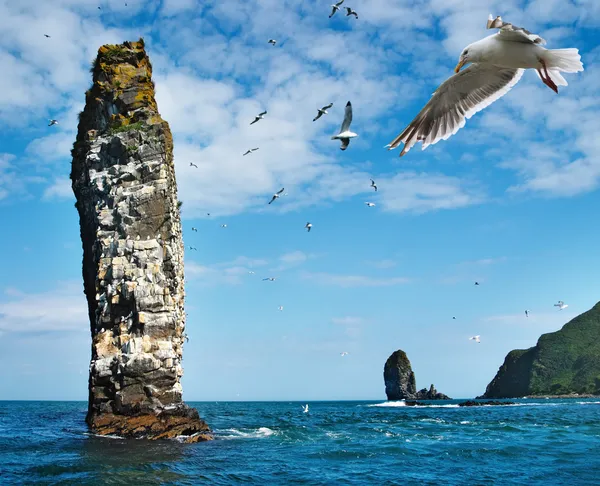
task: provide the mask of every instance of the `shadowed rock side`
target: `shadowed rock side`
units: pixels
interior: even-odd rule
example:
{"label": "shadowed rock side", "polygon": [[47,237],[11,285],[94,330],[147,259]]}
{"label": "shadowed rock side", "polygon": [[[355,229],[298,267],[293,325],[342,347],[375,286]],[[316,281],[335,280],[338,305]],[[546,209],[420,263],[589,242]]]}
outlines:
{"label": "shadowed rock side", "polygon": [[386,390],[387,399],[392,401],[395,400],[422,400],[451,399],[447,396],[438,392],[432,383],[429,390],[423,389],[417,392],[415,375],[413,371],[409,360],[405,352],[401,350],[397,350],[387,360],[384,367],[384,379]]}
{"label": "shadowed rock side", "polygon": [[174,167],[172,137],[168,124],[160,117],[154,97],[151,65],[141,39],[137,42],[102,46],[92,69],[93,85],[86,93],[86,106],[80,115],[77,138],[72,153],[72,187],[76,197],[83,248],[83,278],[91,326],[92,344],[87,422],[96,433],[155,439],[182,436],[183,441],[194,442],[211,438],[208,426],[199,417],[197,411],[183,404],[180,380],[183,373],[181,365],[185,327],[183,246]]}
{"label": "shadowed rock side", "polygon": [[512,350],[506,357],[497,374],[487,387],[483,398],[508,398],[530,396],[584,395],[600,395],[600,303],[597,303],[592,309],[576,317],[556,332],[542,335],[535,346],[526,350]]}

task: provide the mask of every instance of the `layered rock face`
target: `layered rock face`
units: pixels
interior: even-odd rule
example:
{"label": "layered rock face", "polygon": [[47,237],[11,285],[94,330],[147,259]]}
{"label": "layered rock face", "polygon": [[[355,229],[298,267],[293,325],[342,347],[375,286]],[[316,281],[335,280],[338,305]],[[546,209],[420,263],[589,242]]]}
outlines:
{"label": "layered rock face", "polygon": [[451,399],[447,396],[438,392],[432,384],[429,390],[423,389],[417,392],[416,379],[409,360],[405,352],[401,350],[396,350],[387,360],[384,367],[384,378],[387,400],[422,400]]}
{"label": "layered rock face", "polygon": [[482,398],[508,398],[529,396],[567,395],[580,394],[600,395],[600,303],[597,303],[592,309],[576,317],[566,324],[558,331],[542,335],[534,347],[524,350],[514,350],[509,352],[494,378],[489,384]]}
{"label": "layered rock face", "polygon": [[181,362],[185,335],[183,243],[172,150],[172,137],[168,124],[160,117],[154,97],[151,65],[141,39],[137,42],[102,46],[92,69],[93,85],[86,93],[86,106],[80,117],[77,138],[74,145],[71,177],[80,219],[80,229],[83,245],[83,267],[84,291],[87,298],[92,339],[87,422],[96,433],[155,439],[182,436],[184,441],[193,442],[211,438],[208,426],[199,417],[197,411],[183,404],[180,380],[183,373]]}

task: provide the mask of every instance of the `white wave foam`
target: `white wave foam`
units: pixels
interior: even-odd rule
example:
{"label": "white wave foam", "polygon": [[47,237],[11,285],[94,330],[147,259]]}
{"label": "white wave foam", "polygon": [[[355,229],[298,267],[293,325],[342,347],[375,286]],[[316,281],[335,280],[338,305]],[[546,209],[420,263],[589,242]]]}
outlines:
{"label": "white wave foam", "polygon": [[407,404],[403,401],[391,401],[393,402],[388,402],[366,405],[369,407],[403,407]]}
{"label": "white wave foam", "polygon": [[254,438],[265,438],[277,433],[275,431],[267,427],[262,427],[249,431],[243,431],[235,428],[219,430],[217,432],[217,436],[222,439]]}

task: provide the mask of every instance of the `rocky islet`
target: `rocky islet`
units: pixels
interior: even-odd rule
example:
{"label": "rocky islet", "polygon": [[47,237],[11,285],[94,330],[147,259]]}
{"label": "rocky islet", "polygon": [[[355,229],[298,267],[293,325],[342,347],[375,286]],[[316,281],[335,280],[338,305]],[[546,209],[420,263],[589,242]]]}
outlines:
{"label": "rocky islet", "polygon": [[90,366],[88,414],[86,420],[93,431],[102,435],[115,434],[126,437],[157,439],[178,437],[186,443],[212,439],[209,428],[196,411],[183,403],[181,381],[186,318],[184,310],[184,250],[173,158],[173,141],[168,123],[161,118],[155,100],[150,61],[141,38],[136,42],[102,46],[92,68],[93,85],[86,93],[86,105],[79,118],[78,134],[72,152],[72,187],[76,197],[83,248],[83,277],[92,335],[92,354]]}

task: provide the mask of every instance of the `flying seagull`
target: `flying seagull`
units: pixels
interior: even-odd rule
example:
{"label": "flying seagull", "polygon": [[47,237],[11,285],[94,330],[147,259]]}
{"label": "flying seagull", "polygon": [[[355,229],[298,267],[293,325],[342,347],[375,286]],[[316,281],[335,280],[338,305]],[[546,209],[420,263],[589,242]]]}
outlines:
{"label": "flying seagull", "polygon": [[[541,47],[546,40],[524,29],[502,21],[500,17],[494,19],[490,16],[487,25],[487,29],[499,29],[499,32],[469,45],[462,51],[454,74],[438,87],[429,101],[405,130],[388,145],[390,151],[405,143],[400,155],[404,155],[418,142],[422,142],[422,150],[441,140],[446,140],[464,126],[467,119],[505,95],[521,78],[526,69],[535,69],[544,84],[557,92],[557,85],[566,86],[567,82],[559,72],[575,73],[584,70],[577,48],[550,50]],[[467,63],[473,63],[465,69],[459,70]]]}
{"label": "flying seagull", "polygon": [[457,318],[453,316],[452,319],[455,320]]}
{"label": "flying seagull", "polygon": [[559,310],[562,310],[568,307],[568,304],[564,304],[564,302],[559,300],[557,304],[554,304],[554,306],[559,307]]}
{"label": "flying seagull", "polygon": [[49,121],[48,127],[49,126],[57,125],[60,122],[56,121],[58,120],[52,119],[50,120]]}
{"label": "flying seagull", "polygon": [[275,281],[276,279],[276,277],[266,277],[268,278],[264,278],[261,280],[266,281]]}
{"label": "flying seagull", "polygon": [[333,4],[331,5],[332,9],[332,11],[328,18],[330,18],[337,12],[342,4],[343,4],[344,0],[341,0],[335,4]]}
{"label": "flying seagull", "polygon": [[268,43],[274,46],[276,45],[277,41],[274,39],[270,39],[269,38]]}
{"label": "flying seagull", "polygon": [[354,15],[356,19],[358,19],[358,15],[356,11],[352,10],[350,7],[346,7],[347,14],[345,15],[347,16]]}
{"label": "flying seagull", "polygon": [[191,230],[197,232],[198,231],[197,228],[193,227],[192,226]]}
{"label": "flying seagull", "polygon": [[323,108],[318,109],[318,113],[316,116],[313,120],[313,122],[320,118],[323,115],[328,113],[326,110],[330,109],[333,105],[333,103],[329,103],[328,105],[321,107]]}
{"label": "flying seagull", "polygon": [[255,274],[255,272],[253,271],[248,271],[248,274]]}
{"label": "flying seagull", "polygon": [[227,226],[227,224],[221,224],[220,227],[222,228],[226,228]]}
{"label": "flying seagull", "polygon": [[346,150],[350,142],[350,138],[358,136],[356,133],[349,131],[350,125],[352,121],[352,106],[350,101],[348,101],[345,108],[345,114],[340,130],[339,134],[335,135],[330,138],[333,140],[341,140],[341,150]]}
{"label": "flying seagull", "polygon": [[281,193],[283,193],[284,189],[283,187],[281,190],[274,194],[273,194],[272,198],[269,202],[268,204],[270,204],[276,200],[276,199],[280,198]]}
{"label": "flying seagull", "polygon": [[312,227],[312,223],[308,222],[307,222],[305,226],[305,227],[307,230],[307,232],[310,232]]}
{"label": "flying seagull", "polygon": [[279,306],[278,309],[279,311],[283,311],[283,306]]}
{"label": "flying seagull", "polygon": [[475,281],[474,285],[479,286],[480,285],[479,282]]}
{"label": "flying seagull", "polygon": [[249,124],[251,125],[264,118],[264,114],[265,116],[267,113],[267,111],[263,111],[263,112],[256,116],[255,119]]}
{"label": "flying seagull", "polygon": [[43,35],[47,38],[50,38],[52,36],[45,34]]}
{"label": "flying seagull", "polygon": [[193,167],[197,168],[199,167],[195,164],[190,162],[190,166]]}
{"label": "flying seagull", "polygon": [[365,202],[365,204],[369,207],[375,207],[376,205],[375,203],[369,202]]}
{"label": "flying seagull", "polygon": [[482,342],[480,340],[480,336],[478,335],[475,336],[471,337],[470,336],[469,340],[473,340],[478,343]]}
{"label": "flying seagull", "polygon": [[253,152],[258,150],[260,148],[251,148],[253,149],[249,149],[243,154],[244,156],[249,154]]}
{"label": "flying seagull", "polygon": [[526,317],[529,317],[529,311],[527,310],[525,310],[525,313]]}
{"label": "flying seagull", "polygon": [[340,355],[341,356],[343,357],[349,354],[348,352],[344,351],[345,352],[341,352]]}
{"label": "flying seagull", "polygon": [[374,188],[374,189],[377,193],[377,186],[374,180],[373,179],[369,179],[371,180],[371,185],[370,187]]}
{"label": "flying seagull", "polygon": [[189,246],[189,249],[195,251],[197,251],[197,248],[192,246]]}

